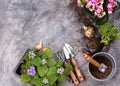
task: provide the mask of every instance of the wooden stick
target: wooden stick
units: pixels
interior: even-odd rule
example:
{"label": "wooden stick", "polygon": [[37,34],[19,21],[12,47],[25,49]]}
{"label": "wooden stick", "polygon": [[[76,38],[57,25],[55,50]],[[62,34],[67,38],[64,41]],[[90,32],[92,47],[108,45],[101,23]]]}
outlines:
{"label": "wooden stick", "polygon": [[74,71],[70,71],[70,75],[75,85],[78,85],[79,83],[79,82],[74,73],[72,72]]}
{"label": "wooden stick", "polygon": [[101,64],[96,61],[91,57],[88,55],[84,53],[83,56],[85,59],[94,65],[99,68]]}
{"label": "wooden stick", "polygon": [[74,58],[71,58],[71,61],[76,73],[77,77],[81,83],[81,81],[84,81],[84,78],[81,72],[80,71],[79,67],[78,67],[77,63]]}

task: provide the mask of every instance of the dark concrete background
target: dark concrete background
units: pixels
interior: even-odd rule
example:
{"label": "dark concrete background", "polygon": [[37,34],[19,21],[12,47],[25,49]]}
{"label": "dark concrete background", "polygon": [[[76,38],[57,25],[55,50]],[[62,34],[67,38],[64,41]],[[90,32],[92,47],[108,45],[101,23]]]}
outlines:
{"label": "dark concrete background", "polygon": [[[78,20],[74,15],[74,11],[72,11],[67,7],[69,3],[69,0],[0,0],[0,86],[29,86],[29,84],[23,83],[20,80],[13,72],[14,69],[23,55],[24,53],[28,48],[32,48],[39,40],[43,40],[44,44],[44,46],[51,45],[55,54],[58,51],[62,50],[62,46],[63,46],[65,42],[67,42],[73,46],[74,48],[78,53],[76,57],[75,58],[79,64],[79,66],[85,78],[85,81],[79,84],[81,85],[78,86],[120,86],[120,67],[119,69],[120,63],[120,41],[114,41],[108,52],[112,55],[113,55],[117,63],[117,71],[115,75],[111,80],[104,82],[98,82],[92,79],[88,73],[87,68],[87,63],[82,57],[82,55],[80,51],[82,48],[82,41],[81,39],[82,35],[80,34],[80,30],[83,24],[83,23],[78,21]],[[110,16],[110,20],[120,31],[120,11],[117,11],[117,12]],[[75,85],[71,82],[66,81],[65,83],[57,85],[60,86],[73,86]]]}

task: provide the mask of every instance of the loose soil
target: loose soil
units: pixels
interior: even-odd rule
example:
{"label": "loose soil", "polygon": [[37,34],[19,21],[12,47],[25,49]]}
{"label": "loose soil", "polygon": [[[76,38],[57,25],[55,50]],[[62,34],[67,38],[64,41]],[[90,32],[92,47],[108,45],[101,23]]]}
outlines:
{"label": "loose soil", "polygon": [[97,67],[90,63],[89,68],[92,75],[97,78],[100,79],[106,78],[111,72],[112,70],[112,64],[111,62],[108,58],[104,57],[100,57],[102,56],[98,57],[94,57],[93,59],[94,59],[100,63],[104,63],[108,68],[106,69],[105,73],[100,72]]}

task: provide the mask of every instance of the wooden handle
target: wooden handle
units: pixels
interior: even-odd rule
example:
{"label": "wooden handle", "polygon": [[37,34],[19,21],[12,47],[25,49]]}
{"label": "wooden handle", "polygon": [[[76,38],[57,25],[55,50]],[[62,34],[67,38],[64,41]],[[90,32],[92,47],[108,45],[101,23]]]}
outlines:
{"label": "wooden handle", "polygon": [[85,59],[94,65],[99,68],[100,67],[100,63],[99,63],[93,59],[93,58],[88,55],[84,53],[83,56]]}
{"label": "wooden handle", "polygon": [[83,81],[84,81],[84,79],[82,73],[81,73],[79,68],[74,58],[71,58],[71,61],[74,68],[77,76],[80,82]]}
{"label": "wooden handle", "polygon": [[74,73],[72,72],[74,71],[70,71],[70,75],[75,85],[78,85],[79,83],[79,82]]}

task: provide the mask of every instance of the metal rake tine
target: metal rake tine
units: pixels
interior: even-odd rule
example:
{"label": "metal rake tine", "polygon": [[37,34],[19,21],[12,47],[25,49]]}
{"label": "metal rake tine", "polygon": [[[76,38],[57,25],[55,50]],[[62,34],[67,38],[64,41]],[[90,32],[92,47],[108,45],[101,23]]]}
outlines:
{"label": "metal rake tine", "polygon": [[59,57],[59,52],[57,52],[57,58],[61,59],[60,55]]}
{"label": "metal rake tine", "polygon": [[60,56],[64,63],[65,60],[61,53],[59,53]]}
{"label": "metal rake tine", "polygon": [[58,52],[57,55],[60,60],[61,58],[64,63],[64,60],[60,52]]}
{"label": "metal rake tine", "polygon": [[64,58],[65,61],[65,55],[63,51],[61,53],[63,58]]}
{"label": "metal rake tine", "polygon": [[63,51],[60,53],[63,60],[65,63],[65,56]]}

